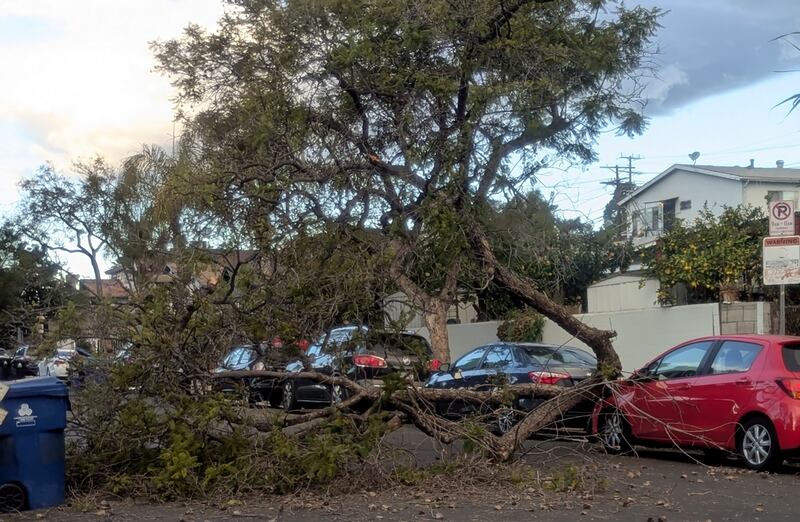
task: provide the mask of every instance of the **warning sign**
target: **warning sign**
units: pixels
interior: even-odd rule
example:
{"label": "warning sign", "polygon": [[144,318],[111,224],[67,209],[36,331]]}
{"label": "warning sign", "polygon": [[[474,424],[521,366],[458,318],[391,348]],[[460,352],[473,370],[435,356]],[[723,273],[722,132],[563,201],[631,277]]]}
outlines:
{"label": "warning sign", "polygon": [[784,236],[782,237],[766,237],[763,241],[763,285],[800,284],[800,236]]}
{"label": "warning sign", "polygon": [[778,201],[769,203],[769,236],[790,236],[795,234],[795,222],[794,205],[792,201]]}

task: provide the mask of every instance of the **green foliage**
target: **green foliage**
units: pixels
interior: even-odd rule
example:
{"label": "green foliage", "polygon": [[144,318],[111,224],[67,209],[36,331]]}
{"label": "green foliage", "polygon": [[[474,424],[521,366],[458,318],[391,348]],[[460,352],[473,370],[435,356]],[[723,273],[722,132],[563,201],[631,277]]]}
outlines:
{"label": "green foliage", "polygon": [[[592,226],[577,219],[564,219],[559,217],[557,208],[545,200],[537,190],[523,196],[517,196],[497,209],[490,209],[485,212],[483,219],[492,242],[493,250],[501,261],[519,274],[527,277],[540,289],[558,301],[567,304],[581,304],[585,297],[586,288],[609,270],[627,266],[632,250],[631,244],[616,241],[616,236],[608,231],[594,231]],[[477,292],[477,308],[483,320],[503,319],[512,311],[525,304],[507,290],[491,283]]]}
{"label": "green foliage", "polygon": [[[354,279],[342,279],[342,288],[362,298],[349,281],[374,281],[359,270],[365,265],[385,275],[398,268],[406,278],[393,277],[406,293],[423,296],[444,291],[445,300],[457,299],[446,283],[448,272],[479,289],[485,282],[473,258],[465,219],[497,199],[520,190],[551,157],[581,163],[594,159],[593,145],[600,132],[611,127],[624,134],[641,133],[646,121],[639,112],[637,80],[659,22],[660,9],[629,8],[617,1],[524,2],[512,10],[494,0],[454,3],[444,0],[409,3],[397,0],[329,0],[273,2],[242,0],[234,2],[213,34],[191,25],[179,39],[154,44],[159,69],[173,80],[186,126],[187,148],[192,151],[191,168],[176,171],[173,187],[203,219],[197,221],[218,225],[214,232],[275,252],[302,239],[327,234],[348,236],[361,247],[352,257],[343,248],[334,256]],[[562,298],[575,301],[605,255],[589,241],[559,258],[554,247],[545,261],[537,258],[533,247],[519,258],[532,278],[544,266],[539,282],[555,282],[565,267],[579,276],[558,279]],[[316,284],[315,273],[297,288],[297,300],[318,298],[326,286]],[[339,317],[364,316],[365,306],[358,306],[358,314],[343,304]]]}
{"label": "green foliage", "polygon": [[486,437],[488,430],[485,422],[480,417],[470,417],[463,422],[462,451],[465,455],[479,455],[485,450],[481,443]]}
{"label": "green foliage", "polygon": [[584,469],[574,464],[569,464],[555,471],[544,483],[544,489],[557,492],[572,492],[586,489],[587,485],[593,480]]}
{"label": "green foliage", "polygon": [[46,250],[27,244],[13,224],[7,223],[0,228],[0,347],[11,349],[16,346],[17,330],[21,329],[27,337],[34,332],[36,324],[53,319],[62,305],[73,296],[74,290],[59,276],[60,266],[50,259]]}
{"label": "green foliage", "polygon": [[659,301],[671,302],[670,289],[681,283],[685,284],[695,300],[715,300],[721,288],[753,288],[760,284],[761,262],[761,240],[767,233],[767,222],[762,209],[746,206],[741,206],[734,208],[726,208],[719,217],[706,207],[692,223],[677,221],[669,232],[661,236],[654,246],[644,251],[642,257],[648,275],[660,280]]}
{"label": "green foliage", "polygon": [[500,323],[497,328],[497,336],[501,341],[514,342],[537,342],[541,341],[544,327],[546,322],[543,316],[531,310],[525,309],[513,311],[508,319]]}

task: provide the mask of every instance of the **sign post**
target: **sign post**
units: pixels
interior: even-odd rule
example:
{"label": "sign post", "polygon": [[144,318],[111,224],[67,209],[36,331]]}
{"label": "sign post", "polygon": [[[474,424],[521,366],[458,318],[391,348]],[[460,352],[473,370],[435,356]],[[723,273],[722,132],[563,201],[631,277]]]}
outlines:
{"label": "sign post", "polygon": [[787,236],[767,237],[763,239],[763,285],[780,285],[780,334],[785,335],[785,284],[800,284],[800,236],[788,235]]}

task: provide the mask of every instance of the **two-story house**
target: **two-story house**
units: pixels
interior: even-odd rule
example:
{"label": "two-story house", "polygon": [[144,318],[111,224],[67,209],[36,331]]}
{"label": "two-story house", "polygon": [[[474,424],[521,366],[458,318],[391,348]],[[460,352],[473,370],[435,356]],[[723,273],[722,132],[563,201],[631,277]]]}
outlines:
{"label": "two-story house", "polygon": [[734,207],[742,204],[763,207],[766,213],[768,201],[786,200],[794,202],[796,209],[800,192],[800,168],[784,168],[784,161],[777,161],[775,167],[766,168],[754,167],[752,160],[748,167],[701,165],[673,165],[618,202],[628,217],[627,235],[633,240],[635,246],[642,246],[653,242],[665,231],[669,231],[676,219],[691,220],[705,207],[718,216],[725,207]]}

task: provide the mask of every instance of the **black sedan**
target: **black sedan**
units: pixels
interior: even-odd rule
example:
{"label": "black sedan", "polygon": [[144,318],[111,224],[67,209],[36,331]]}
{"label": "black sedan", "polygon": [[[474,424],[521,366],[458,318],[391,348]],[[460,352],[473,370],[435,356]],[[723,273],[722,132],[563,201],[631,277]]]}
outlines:
{"label": "black sedan", "polygon": [[[478,347],[464,355],[449,367],[443,367],[442,371],[432,374],[425,386],[429,388],[459,388],[486,389],[505,384],[534,383],[570,387],[591,376],[597,365],[595,357],[588,352],[578,348],[534,343],[497,343]],[[545,399],[519,398],[510,408],[502,409],[496,416],[496,430],[502,433],[509,431],[518,419],[520,412],[531,411],[540,405]],[[569,427],[587,428],[592,408],[591,400],[566,413],[563,425]],[[462,417],[476,412],[474,405],[461,401],[447,401],[436,405],[439,414],[449,417]]]}
{"label": "black sedan", "polygon": [[[433,360],[431,346],[425,338],[412,333],[376,330],[361,326],[345,326],[332,329],[309,347],[304,361],[296,361],[287,365],[286,372],[312,371],[334,376],[345,376],[363,385],[381,387],[385,378],[391,374],[412,382],[422,382],[429,376],[431,367],[438,367],[438,361]],[[288,410],[296,409],[300,404],[312,406],[322,406],[339,403],[347,398],[348,390],[340,385],[323,383],[301,379],[283,381],[280,392],[282,407]]]}

